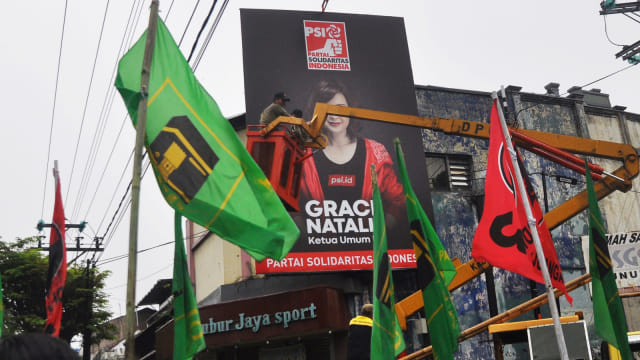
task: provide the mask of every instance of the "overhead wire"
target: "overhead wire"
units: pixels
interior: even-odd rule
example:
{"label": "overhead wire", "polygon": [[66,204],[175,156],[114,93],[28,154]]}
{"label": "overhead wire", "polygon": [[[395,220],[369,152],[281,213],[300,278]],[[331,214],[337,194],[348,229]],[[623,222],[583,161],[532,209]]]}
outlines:
{"label": "overhead wire", "polygon": [[[638,64],[631,64],[629,65],[624,67],[611,73],[585,84],[581,86],[579,86],[579,88],[583,88],[589,86],[606,79],[617,74],[630,68]],[[516,112],[515,117],[515,122],[517,126],[518,120],[518,115],[524,111],[533,108],[540,106],[543,103],[537,103],[539,104],[532,105],[521,109]],[[566,92],[559,95],[557,96],[561,97],[566,95],[570,92]]]}
{"label": "overhead wire", "polygon": [[607,15],[604,15],[603,18],[605,35],[607,39],[612,45],[621,47],[624,45],[620,44],[619,44],[611,40],[611,39],[608,32],[607,20]]}
{"label": "overhead wire", "polygon": [[[129,192],[132,182],[130,182],[123,195],[117,208],[106,230],[102,237],[105,249],[108,245],[112,237],[123,218],[125,212],[120,210],[126,209],[130,203],[130,199]],[[192,12],[191,16],[187,24],[183,33],[183,39],[190,24],[199,2],[199,0]],[[147,163],[143,173],[141,177],[142,178],[148,169],[151,162]],[[221,14],[219,13],[216,19],[216,25],[219,21]],[[214,7],[217,0],[214,0],[210,13],[212,12]],[[205,19],[205,23],[202,25],[201,30],[206,26],[207,19]],[[209,41],[212,35],[208,35]],[[197,40],[194,44],[194,47],[197,42]],[[225,1],[225,7],[227,2]],[[126,198],[126,204],[124,203]],[[99,255],[98,258],[99,259],[101,255]]]}
{"label": "overhead wire", "polygon": [[80,127],[78,134],[69,178],[68,182],[69,184],[65,198],[65,203],[67,203],[69,193],[71,186],[76,162],[79,146],[87,111],[89,99],[91,92],[100,48],[102,41],[106,20],[110,2],[110,0],[107,0],[103,16],[103,19],[100,31],[98,42],[95,53],[93,63],[90,79],[85,99],[84,104]]}
{"label": "overhead wire", "polygon": [[65,3],[63,19],[59,50],[57,68],[53,100],[53,105],[52,109],[50,130],[47,153],[47,158],[45,166],[45,172],[43,192],[42,206],[41,213],[41,218],[44,217],[44,205],[45,201],[50,159],[52,138],[54,123],[58,88],[63,46],[64,35],[65,31],[66,19],[68,4],[68,0],[65,0]]}
{"label": "overhead wire", "polygon": [[[113,257],[102,260],[99,265],[103,265],[112,262],[120,260],[128,257],[128,254],[121,254],[123,255],[118,255]],[[164,246],[171,244],[172,244],[176,241],[169,241],[167,242],[143,249],[137,251],[136,254],[140,254],[144,252],[148,251]]]}
{"label": "overhead wire", "polygon": [[[623,13],[623,15],[636,22],[640,23],[640,21],[639,20],[632,17],[625,13]],[[634,15],[638,16],[638,15],[634,13]]]}
{"label": "overhead wire", "polygon": [[194,72],[195,72],[199,64],[202,59],[212,37],[226,9],[229,0],[224,0],[224,1],[215,19],[213,24],[208,33],[204,43],[199,52],[192,67]]}
{"label": "overhead wire", "polygon": [[[99,175],[99,180],[96,186],[96,191],[94,191],[92,199],[91,199],[84,217],[86,219],[92,207],[95,200],[96,196],[99,192],[98,190],[104,178],[106,173],[109,168],[109,164],[115,151],[116,147],[115,145],[117,144],[127,119],[125,118],[114,141],[114,146],[113,146],[109,155],[107,159],[106,164],[100,176]],[[131,159],[130,155],[127,165]],[[121,178],[122,180],[122,175]]]}
{"label": "overhead wire", "polygon": [[[204,21],[200,28],[192,45],[187,61],[189,63],[196,49],[199,40],[212,14],[217,3],[217,0],[214,0]],[[195,12],[195,7],[194,10]],[[186,28],[185,31],[186,33]]]}
{"label": "overhead wire", "polygon": [[74,217],[79,211],[85,195],[93,169],[95,159],[97,155],[103,137],[102,135],[106,126],[108,117],[113,103],[115,92],[113,84],[117,70],[118,59],[119,59],[130,42],[135,28],[138,23],[143,6],[143,1],[140,0],[133,3],[130,12],[125,29],[111,74],[111,77],[108,83],[107,93],[103,102],[95,132],[94,133],[90,149],[87,155],[87,159],[76,199],[73,208],[73,213]]}
{"label": "overhead wire", "polygon": [[[108,210],[109,211],[117,193],[118,192],[114,191],[110,200],[108,204],[105,209],[105,211],[98,226],[98,231],[95,232],[99,234],[99,230],[103,227],[102,226],[106,218]],[[134,151],[132,150],[124,167],[117,184],[116,185],[116,190],[119,188],[122,181],[127,170],[129,170],[129,165],[133,157]]]}
{"label": "overhead wire", "polygon": [[[100,245],[104,244],[104,249],[109,245],[115,231],[124,217],[125,211],[120,212],[121,209],[125,209],[129,207],[131,200],[129,193],[132,185],[132,179],[129,183],[121,200],[113,215],[111,220],[105,232],[101,238]],[[132,152],[127,163],[116,188],[119,187],[120,182],[124,176],[124,172],[127,168],[134,152]],[[143,179],[150,165],[150,161],[148,161],[141,176]],[[102,253],[96,258],[94,253],[93,261],[97,261],[102,257]],[[106,210],[107,212],[113,200],[113,196]],[[126,205],[122,206],[125,199],[127,198]],[[126,114],[123,124],[129,116]],[[142,155],[144,160],[145,155],[148,156],[146,152]],[[102,218],[104,222],[106,215],[106,211],[105,214]],[[164,21],[168,16],[170,11],[168,11]],[[113,224],[113,229],[110,234],[109,231],[112,227]],[[104,170],[108,167],[108,160]],[[101,227],[102,223],[101,221],[99,228]],[[118,139],[120,135],[118,134]],[[115,190],[114,195],[115,197]]]}
{"label": "overhead wire", "polygon": [[197,1],[194,7],[187,23],[180,39],[178,43],[178,47],[180,47],[187,31],[190,25],[196,11],[199,5],[200,1],[201,0],[197,0]]}

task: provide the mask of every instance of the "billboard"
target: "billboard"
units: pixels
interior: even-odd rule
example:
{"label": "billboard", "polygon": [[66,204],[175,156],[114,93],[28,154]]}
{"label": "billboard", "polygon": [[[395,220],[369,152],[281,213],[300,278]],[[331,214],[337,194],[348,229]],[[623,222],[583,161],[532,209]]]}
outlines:
{"label": "billboard", "polygon": [[[304,120],[310,122],[316,102],[364,108],[389,112],[417,115],[417,107],[403,18],[392,17],[329,13],[241,9],[241,16],[247,125],[258,124],[261,112],[271,104],[276,93],[284,91],[291,100],[285,104],[289,114],[295,109],[302,110]],[[330,141],[325,149],[317,151],[303,163],[300,211],[291,214],[301,230],[301,236],[288,256],[279,262],[268,259],[255,265],[257,273],[351,270],[371,269],[373,265],[372,242],[372,190],[369,166],[375,164],[384,205],[390,259],[394,268],[415,268],[415,257],[409,233],[402,187],[398,178],[393,140],[396,136],[401,140],[414,189],[427,213],[432,214],[421,134],[418,128],[382,122],[335,116],[327,118],[322,131]]]}
{"label": "billboard", "polygon": [[[628,287],[640,287],[640,231],[627,232],[610,234],[606,234],[607,243],[612,263],[612,268],[616,281],[617,287],[621,289]],[[584,260],[588,271],[589,263],[589,236],[581,236]]]}

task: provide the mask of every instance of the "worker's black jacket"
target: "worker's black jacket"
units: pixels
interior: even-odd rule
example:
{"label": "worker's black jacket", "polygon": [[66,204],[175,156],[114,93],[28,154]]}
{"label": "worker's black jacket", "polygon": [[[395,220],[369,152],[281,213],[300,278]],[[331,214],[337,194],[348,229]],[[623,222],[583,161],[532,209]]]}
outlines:
{"label": "worker's black jacket", "polygon": [[372,319],[364,316],[357,316],[350,321],[348,339],[348,353],[347,360],[369,360],[370,358],[371,335],[372,329]]}

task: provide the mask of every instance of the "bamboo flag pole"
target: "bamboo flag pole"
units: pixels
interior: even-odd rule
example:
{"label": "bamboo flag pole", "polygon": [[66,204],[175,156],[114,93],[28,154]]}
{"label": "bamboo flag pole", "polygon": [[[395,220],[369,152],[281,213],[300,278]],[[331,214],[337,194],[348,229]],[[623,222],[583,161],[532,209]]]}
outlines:
{"label": "bamboo flag pole", "polygon": [[138,116],[136,124],[136,139],[134,153],[131,200],[129,242],[126,311],[126,351],[128,360],[135,360],[135,332],[136,328],[135,295],[137,264],[137,241],[141,174],[142,152],[144,144],[147,109],[147,101],[151,67],[156,34],[159,0],[153,0],[151,3],[149,21],[142,66],[140,91],[141,97],[138,106]]}
{"label": "bamboo flag pole", "polygon": [[545,285],[549,302],[549,306],[551,313],[559,352],[562,360],[569,360],[568,353],[560,321],[558,310],[554,302],[554,295],[546,260],[540,240],[536,225],[536,220],[533,215],[523,179],[519,167],[517,159],[517,154],[514,149],[509,130],[506,123],[500,102],[496,93],[494,92],[491,97],[496,102],[501,126],[503,133],[505,142],[515,174],[519,191],[528,221],[528,225],[532,236]]}

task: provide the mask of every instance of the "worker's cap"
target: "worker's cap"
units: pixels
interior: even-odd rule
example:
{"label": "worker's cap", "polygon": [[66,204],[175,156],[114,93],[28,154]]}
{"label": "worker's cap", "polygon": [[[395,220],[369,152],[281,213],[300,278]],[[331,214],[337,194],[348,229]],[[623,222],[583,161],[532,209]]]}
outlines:
{"label": "worker's cap", "polygon": [[274,95],[274,100],[280,99],[286,102],[291,100],[288,98],[285,92],[279,92]]}

